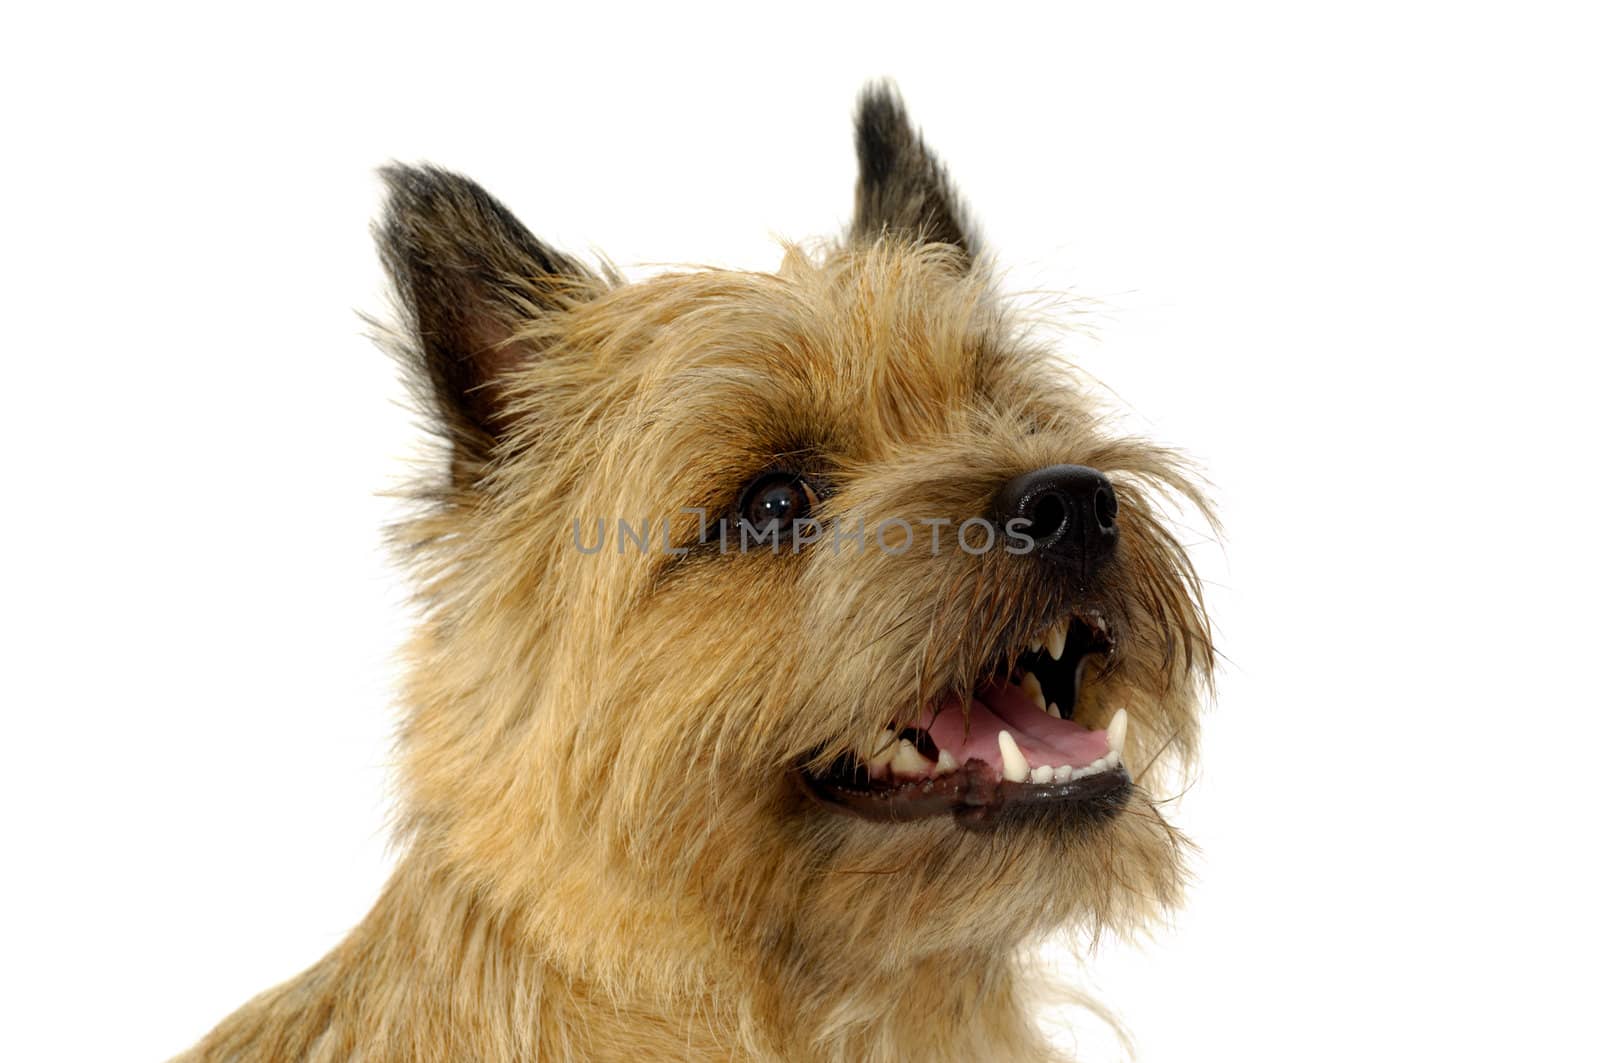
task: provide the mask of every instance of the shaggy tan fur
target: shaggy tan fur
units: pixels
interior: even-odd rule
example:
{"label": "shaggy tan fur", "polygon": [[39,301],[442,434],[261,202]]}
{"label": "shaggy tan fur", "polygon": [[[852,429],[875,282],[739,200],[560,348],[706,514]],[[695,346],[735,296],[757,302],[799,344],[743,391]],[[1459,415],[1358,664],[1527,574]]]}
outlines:
{"label": "shaggy tan fur", "polygon": [[[1085,391],[1014,327],[971,240],[938,242],[865,204],[848,241],[814,254],[791,247],[775,275],[701,270],[626,285],[543,248],[471,183],[431,170],[395,169],[383,243],[408,323],[397,341],[451,447],[450,471],[400,537],[421,584],[427,619],[411,645],[401,745],[404,856],[375,909],[341,946],[299,977],[249,1002],[182,1058],[193,1060],[1035,1060],[1057,1058],[1032,1024],[1022,947],[1058,927],[1129,931],[1179,899],[1184,844],[1139,786],[1120,813],[1097,822],[1038,820],[969,831],[945,816],[901,824],[874,823],[823,809],[800,794],[794,770],[864,746],[944,690],[973,688],[985,663],[1013,651],[1061,596],[1024,558],[928,549],[721,553],[701,547],[687,506],[725,514],[754,475],[782,463],[830,485],[817,515],[826,523],[982,515],[1008,478],[1059,462],[1097,467],[1116,483],[1122,541],[1100,598],[1120,634],[1113,666],[1087,684],[1076,715],[1092,728],[1129,709],[1129,774],[1190,757],[1212,650],[1194,571],[1157,511],[1162,495],[1206,505],[1173,453],[1112,433]],[[954,226],[947,185],[890,98],[879,90],[864,102],[863,137],[880,118],[902,142],[865,143],[862,186],[872,193],[871,152],[884,146]],[[665,514],[681,553],[575,549],[574,526],[592,543],[597,519],[658,523]]]}

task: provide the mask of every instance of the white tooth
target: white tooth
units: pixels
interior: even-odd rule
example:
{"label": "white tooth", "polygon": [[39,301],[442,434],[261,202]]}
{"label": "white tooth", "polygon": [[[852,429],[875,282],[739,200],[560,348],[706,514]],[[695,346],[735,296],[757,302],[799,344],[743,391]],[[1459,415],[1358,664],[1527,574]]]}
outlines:
{"label": "white tooth", "polygon": [[1065,624],[1055,626],[1049,631],[1047,637],[1049,653],[1052,659],[1060,660],[1065,648],[1067,633],[1067,628]]}
{"label": "white tooth", "polygon": [[1029,777],[1029,764],[1009,731],[999,731],[998,744],[1002,759],[1002,775],[1005,780],[1019,783]]}
{"label": "white tooth", "polygon": [[885,730],[880,735],[867,754],[866,759],[870,777],[881,778],[898,752],[898,742],[893,732]]}
{"label": "white tooth", "polygon": [[872,743],[867,752],[868,763],[887,763],[893,756],[898,746],[898,739],[895,733],[885,729]]}
{"label": "white tooth", "polygon": [[920,754],[909,740],[901,739],[893,754],[890,764],[891,770],[898,776],[917,776],[926,775],[929,769],[933,766],[933,762]]}
{"label": "white tooth", "polygon": [[1055,767],[1054,772],[1054,780],[1057,782],[1068,782],[1073,776],[1073,767],[1069,764],[1063,764]]}
{"label": "white tooth", "polygon": [[1032,672],[1024,671],[1020,686],[1023,691],[1043,710],[1046,706],[1046,702],[1043,695],[1041,683]]}
{"label": "white tooth", "polygon": [[1050,702],[1046,710],[1048,714],[1058,719],[1063,719],[1061,711],[1056,703]]}
{"label": "white tooth", "polygon": [[1116,750],[1111,750],[1104,759],[1108,768],[1116,768],[1121,762],[1121,753]]}
{"label": "white tooth", "polygon": [[941,749],[934,770],[935,775],[944,775],[955,771],[958,765],[952,754],[947,750]]}
{"label": "white tooth", "polygon": [[1106,730],[1106,738],[1109,749],[1119,755],[1124,751],[1128,725],[1128,715],[1125,708],[1118,708]]}
{"label": "white tooth", "polygon": [[1053,781],[1053,769],[1047,765],[1033,768],[1030,774],[1030,781],[1036,784],[1047,783]]}
{"label": "white tooth", "polygon": [[1043,640],[1036,640],[1031,642],[1029,648],[1030,652],[1038,653],[1043,647]]}

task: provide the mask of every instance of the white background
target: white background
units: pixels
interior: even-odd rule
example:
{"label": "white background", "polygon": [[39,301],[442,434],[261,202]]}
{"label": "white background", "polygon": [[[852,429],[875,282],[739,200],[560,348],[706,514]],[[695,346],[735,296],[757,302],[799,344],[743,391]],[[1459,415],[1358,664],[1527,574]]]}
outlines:
{"label": "white background", "polygon": [[[1202,849],[1187,909],[1146,943],[1106,942],[1074,976],[1129,1023],[1145,1061],[1595,1059],[1595,739],[1594,397],[1600,279],[1595,38],[1583,5],[1210,4],[916,7],[898,18],[817,4],[540,13],[533,5],[328,8],[138,5],[12,10],[0,35],[4,121],[5,575],[0,793],[5,931],[0,1055],[13,1059],[156,1059],[184,1047],[245,998],[314,961],[361,917],[384,879],[393,652],[410,619],[380,536],[417,437],[390,364],[364,340],[357,313],[385,306],[366,227],[379,202],[373,168],[390,158],[435,161],[477,177],[555,245],[635,263],[776,264],[775,238],[836,232],[851,205],[850,107],[864,79],[891,74],[965,193],[1015,287],[1093,296],[1098,336],[1065,339],[1061,349],[1115,389],[1147,433],[1193,452],[1214,479],[1228,539],[1199,546],[1228,662],[1197,782],[1175,814]],[[1088,1059],[1118,1059],[1113,1041],[1082,1027]]]}

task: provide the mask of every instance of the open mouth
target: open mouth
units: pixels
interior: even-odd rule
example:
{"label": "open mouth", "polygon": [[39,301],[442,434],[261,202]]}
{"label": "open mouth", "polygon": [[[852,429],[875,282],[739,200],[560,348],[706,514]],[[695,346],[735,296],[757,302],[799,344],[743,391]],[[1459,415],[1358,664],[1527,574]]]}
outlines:
{"label": "open mouth", "polygon": [[1091,803],[1101,809],[1119,809],[1130,785],[1122,760],[1128,722],[1125,709],[1117,709],[1104,730],[1090,730],[1073,719],[1085,684],[1103,672],[1116,643],[1103,615],[1091,610],[1057,622],[1017,655],[1005,655],[969,695],[954,693],[924,708],[915,726],[880,734],[869,749],[844,754],[820,770],[800,772],[805,791],[825,805],[875,820],[906,821],[952,811],[968,825],[990,820],[1001,810]]}

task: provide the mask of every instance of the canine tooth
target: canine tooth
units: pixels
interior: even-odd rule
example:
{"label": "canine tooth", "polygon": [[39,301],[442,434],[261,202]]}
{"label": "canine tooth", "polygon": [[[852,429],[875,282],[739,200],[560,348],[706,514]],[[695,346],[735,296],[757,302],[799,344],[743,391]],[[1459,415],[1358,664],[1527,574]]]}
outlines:
{"label": "canine tooth", "polygon": [[1067,633],[1066,625],[1062,624],[1054,627],[1049,631],[1047,637],[1049,653],[1052,659],[1060,660],[1065,648]]}
{"label": "canine tooth", "polygon": [[1063,718],[1060,708],[1056,703],[1051,702],[1046,709],[1047,713],[1055,718],[1059,719]]}
{"label": "canine tooth", "polygon": [[921,755],[909,740],[900,739],[890,762],[890,768],[896,775],[911,776],[925,775],[934,763]]}
{"label": "canine tooth", "polygon": [[1118,767],[1121,762],[1121,756],[1120,752],[1116,750],[1111,750],[1104,759],[1108,769]]}
{"label": "canine tooth", "polygon": [[1042,640],[1035,640],[1030,643],[1029,648],[1030,652],[1037,653],[1042,649],[1044,644]]}
{"label": "canine tooth", "polygon": [[868,750],[866,759],[871,763],[887,763],[893,756],[897,748],[898,740],[896,733],[886,729],[874,740]]}
{"label": "canine tooth", "polygon": [[898,752],[898,745],[896,737],[892,731],[884,730],[865,756],[870,775],[874,778],[880,778],[888,768]]}
{"label": "canine tooth", "polygon": [[1109,749],[1119,755],[1124,751],[1128,725],[1128,715],[1125,708],[1118,708],[1106,730],[1106,738]]}
{"label": "canine tooth", "polygon": [[1042,690],[1042,685],[1036,676],[1031,671],[1024,671],[1020,685],[1021,689],[1042,709],[1046,708],[1046,703]]}
{"label": "canine tooth", "polygon": [[1008,730],[1001,730],[997,739],[1002,759],[1002,776],[1006,781],[1021,782],[1028,778],[1030,771],[1028,762]]}
{"label": "canine tooth", "polygon": [[1049,766],[1044,765],[1033,768],[1030,774],[1030,781],[1036,784],[1047,783],[1052,782],[1054,775],[1053,769]]}
{"label": "canine tooth", "polygon": [[949,774],[957,769],[958,765],[952,754],[947,750],[941,749],[934,769],[934,774],[939,775]]}

